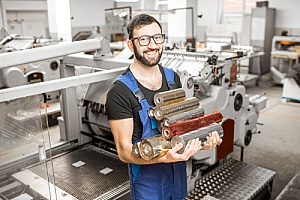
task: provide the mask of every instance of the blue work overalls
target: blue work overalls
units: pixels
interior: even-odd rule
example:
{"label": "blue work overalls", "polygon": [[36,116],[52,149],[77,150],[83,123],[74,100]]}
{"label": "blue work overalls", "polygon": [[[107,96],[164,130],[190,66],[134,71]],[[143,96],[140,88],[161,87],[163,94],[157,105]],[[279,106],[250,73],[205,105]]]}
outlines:
{"label": "blue work overalls", "polygon": [[[177,162],[173,163],[160,163],[156,164],[146,165],[129,164],[129,173],[131,192],[131,199],[134,200],[181,200],[186,197],[187,193],[186,164],[186,162]],[[126,85],[133,93],[137,98],[142,108],[139,112],[139,116],[141,121],[143,125],[143,131],[141,139],[137,141],[133,141],[133,143],[137,143],[143,139],[151,137],[160,134],[157,128],[152,128],[151,124],[151,120],[148,115],[148,109],[151,107],[147,101],[139,88],[136,80],[129,70],[125,75],[120,75],[117,79]],[[170,69],[163,67],[166,78],[170,89],[170,85],[174,85],[174,71]]]}

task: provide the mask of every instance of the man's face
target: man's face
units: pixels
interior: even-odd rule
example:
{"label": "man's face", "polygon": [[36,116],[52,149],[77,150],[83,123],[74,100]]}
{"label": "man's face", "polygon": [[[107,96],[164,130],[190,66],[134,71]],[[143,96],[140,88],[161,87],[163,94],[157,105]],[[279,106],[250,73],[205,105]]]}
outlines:
{"label": "man's face", "polygon": [[[163,44],[156,44],[152,38],[151,37],[150,42],[147,46],[141,46],[138,40],[138,39],[131,41],[133,45],[134,54],[137,60],[142,63],[142,64],[150,67],[154,66],[158,64],[161,58],[163,50]],[[138,37],[146,35],[153,36],[151,35],[160,34],[161,32],[160,27],[155,23],[151,23],[153,24],[143,26],[139,29],[134,29],[134,31],[133,38]]]}

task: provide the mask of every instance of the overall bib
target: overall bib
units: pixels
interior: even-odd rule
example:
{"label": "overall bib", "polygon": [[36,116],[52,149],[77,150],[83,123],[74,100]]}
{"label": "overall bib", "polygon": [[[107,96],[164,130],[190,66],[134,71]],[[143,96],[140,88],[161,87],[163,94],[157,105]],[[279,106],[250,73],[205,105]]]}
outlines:
{"label": "overall bib", "polygon": [[[128,164],[129,176],[130,180],[131,196],[131,200],[181,200],[186,197],[187,193],[186,164],[186,162],[176,162],[174,163],[162,163],[147,165]],[[152,121],[148,115],[148,109],[152,106],[150,106],[139,88],[136,80],[129,70],[125,75],[120,75],[117,79],[126,85],[133,93],[137,98],[142,108],[139,112],[139,116],[141,121],[143,125],[143,131],[141,139],[132,142],[136,143],[144,139],[160,134],[157,128],[154,128],[153,124],[157,123]],[[168,84],[170,90],[175,83],[174,80],[174,71],[170,69],[163,67]]]}

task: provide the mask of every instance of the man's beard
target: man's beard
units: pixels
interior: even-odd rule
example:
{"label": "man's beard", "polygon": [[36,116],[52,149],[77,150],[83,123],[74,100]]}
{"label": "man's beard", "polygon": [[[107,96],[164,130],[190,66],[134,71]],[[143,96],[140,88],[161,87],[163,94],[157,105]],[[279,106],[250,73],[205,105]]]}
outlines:
{"label": "man's beard", "polygon": [[134,43],[133,44],[134,50],[134,54],[137,60],[139,61],[143,64],[147,66],[152,67],[158,64],[161,58],[163,51],[163,49],[160,53],[158,49],[158,56],[155,61],[147,60],[143,55],[139,54],[139,53]]}

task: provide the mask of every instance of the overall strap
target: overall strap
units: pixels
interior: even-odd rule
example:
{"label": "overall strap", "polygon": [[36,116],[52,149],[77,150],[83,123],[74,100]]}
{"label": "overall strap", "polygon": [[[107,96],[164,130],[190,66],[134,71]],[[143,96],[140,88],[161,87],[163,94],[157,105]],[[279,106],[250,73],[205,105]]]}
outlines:
{"label": "overall strap", "polygon": [[174,75],[174,71],[171,69],[164,67],[163,68],[164,72],[167,80],[168,86],[170,90],[175,89],[175,84]]}
{"label": "overall strap", "polygon": [[138,100],[140,104],[142,100],[146,98],[144,96],[143,94],[138,86],[137,82],[133,75],[129,70],[127,73],[123,75],[119,75],[116,80],[116,81],[120,81],[128,87],[133,93],[136,97]]}

